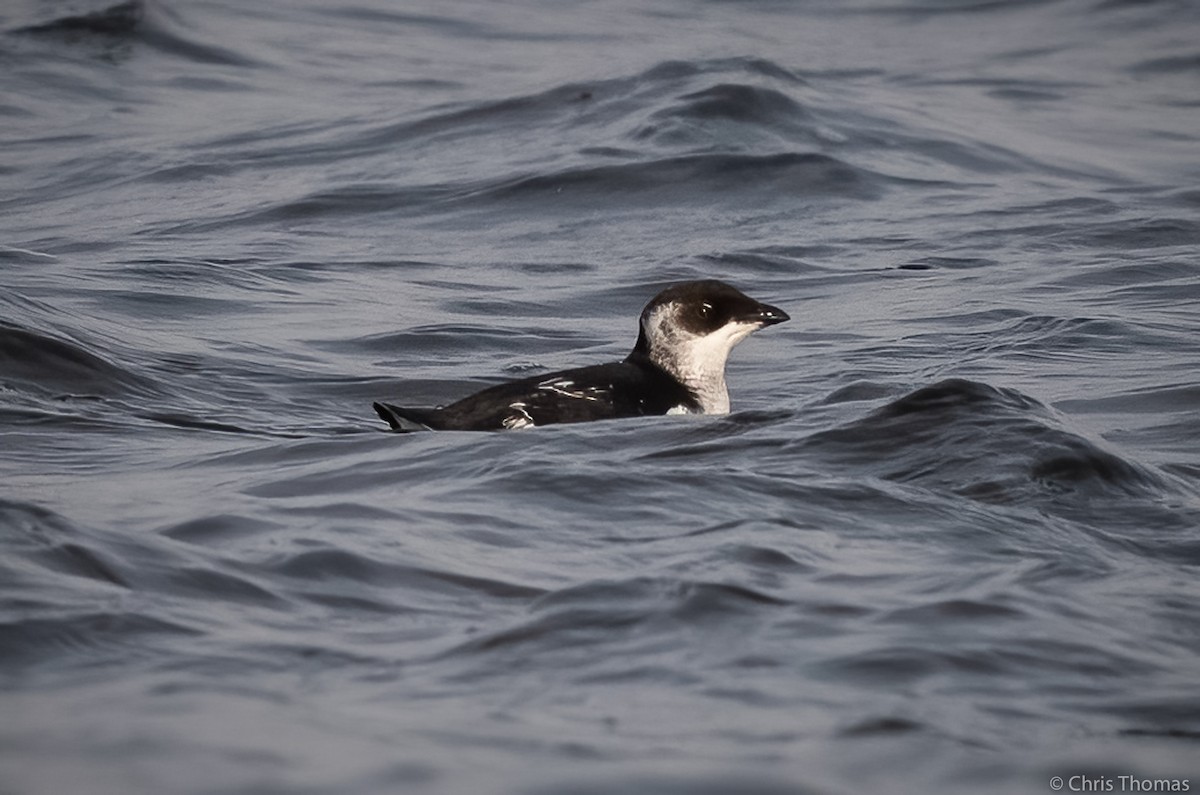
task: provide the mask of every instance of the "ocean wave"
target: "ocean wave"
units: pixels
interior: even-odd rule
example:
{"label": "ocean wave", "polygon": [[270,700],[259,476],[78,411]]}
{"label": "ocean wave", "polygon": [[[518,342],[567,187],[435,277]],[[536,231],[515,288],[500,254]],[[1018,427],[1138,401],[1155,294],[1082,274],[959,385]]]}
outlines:
{"label": "ocean wave", "polygon": [[715,624],[736,620],[748,612],[757,613],[765,606],[778,607],[787,604],[786,600],[742,585],[716,582],[642,578],[622,581],[593,581],[546,593],[529,605],[529,617],[512,626],[474,638],[445,653],[447,657],[486,655],[518,656],[560,653],[575,659],[581,649],[591,644],[611,644],[616,633],[646,640],[690,627],[712,631]]}
{"label": "ocean wave", "polygon": [[245,169],[311,167],[316,163],[372,160],[376,179],[326,186],[266,207],[259,206],[187,226],[192,232],[223,225],[377,214],[410,216],[484,210],[527,211],[531,204],[548,213],[641,203],[667,207],[753,202],[770,206],[825,197],[853,200],[874,200],[890,188],[946,188],[953,180],[1043,166],[995,144],[909,130],[883,115],[848,115],[831,88],[818,89],[776,63],[747,58],[666,62],[631,75],[584,83],[567,83],[536,93],[432,107],[414,117],[346,125],[344,129],[297,124],[249,130],[211,140],[196,148],[199,161],[152,170],[145,179],[170,180],[202,174],[230,176]]}
{"label": "ocean wave", "polygon": [[[366,184],[319,191],[285,203],[207,222],[211,226],[234,224],[257,225],[274,220],[294,221],[321,218],[398,214],[446,214],[478,209],[493,212],[527,212],[540,208],[553,213],[618,206],[626,210],[631,204],[659,206],[737,205],[750,200],[775,204],[822,197],[864,200],[878,198],[895,179],[857,167],[825,154],[785,153],[763,155],[718,153],[685,155],[628,163],[573,167],[540,174],[505,175],[491,180],[459,184],[439,184],[408,187],[378,184]],[[204,226],[190,225],[193,232]]]}
{"label": "ocean wave", "polygon": [[44,393],[71,396],[109,396],[147,392],[152,388],[149,380],[80,343],[22,326],[0,323],[0,382],[12,387],[33,388]]}
{"label": "ocean wave", "polygon": [[1038,401],[1015,390],[963,379],[949,379],[917,390],[888,403],[867,416],[832,430],[818,432],[804,441],[803,446],[826,460],[855,463],[882,478],[937,488],[987,502],[1018,502],[1070,492],[1082,492],[1081,497],[1100,495],[1155,495],[1171,489],[1164,476],[1065,428],[1053,411]]}
{"label": "ocean wave", "polygon": [[81,10],[76,3],[66,9],[66,13],[48,18],[42,13],[11,21],[6,32],[74,45],[79,44],[95,47],[107,58],[121,61],[129,56],[129,50],[120,48],[136,45],[151,47],[165,55],[202,64],[248,68],[256,65],[256,59],[212,41],[173,4],[154,0],[125,0],[121,2],[89,1]]}

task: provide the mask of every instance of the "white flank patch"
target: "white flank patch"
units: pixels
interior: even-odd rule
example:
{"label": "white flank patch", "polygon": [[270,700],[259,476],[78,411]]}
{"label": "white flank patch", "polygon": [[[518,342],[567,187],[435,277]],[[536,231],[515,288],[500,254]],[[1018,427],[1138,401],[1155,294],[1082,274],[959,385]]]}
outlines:
{"label": "white flank patch", "polygon": [[572,389],[574,382],[570,380],[552,380],[539,383],[537,388],[542,391],[551,392],[569,398],[593,401],[598,401],[604,390],[593,387],[588,387],[581,389]]}
{"label": "white flank patch", "polygon": [[516,413],[509,415],[503,419],[502,424],[505,429],[513,430],[531,427],[536,427],[533,419],[526,410],[526,404],[522,402],[518,402],[510,405],[509,409],[513,409]]}
{"label": "white flank patch", "polygon": [[691,410],[685,405],[681,404],[671,407],[666,413],[666,415],[682,415],[691,413]]}

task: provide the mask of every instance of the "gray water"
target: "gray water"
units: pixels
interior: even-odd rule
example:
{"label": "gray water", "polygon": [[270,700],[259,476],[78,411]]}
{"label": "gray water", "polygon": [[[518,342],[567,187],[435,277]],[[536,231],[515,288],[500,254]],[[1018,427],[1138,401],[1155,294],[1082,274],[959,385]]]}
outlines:
{"label": "gray water", "polygon": [[[1132,791],[1121,776],[1200,783],[1200,7],[1193,2],[876,0],[872,2],[396,3],[25,1],[0,12],[0,793],[80,793],[1046,793],[1054,776]],[[720,277],[793,315],[733,352],[731,416],[647,418],[496,434],[387,434],[370,403],[443,404],[495,380],[618,359],[632,346],[642,304],[672,281]]]}

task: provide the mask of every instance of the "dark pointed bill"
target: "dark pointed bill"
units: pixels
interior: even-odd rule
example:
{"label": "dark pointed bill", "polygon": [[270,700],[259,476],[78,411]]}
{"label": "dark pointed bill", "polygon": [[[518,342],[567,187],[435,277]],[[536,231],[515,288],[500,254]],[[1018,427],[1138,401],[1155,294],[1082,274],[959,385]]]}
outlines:
{"label": "dark pointed bill", "polygon": [[765,326],[773,325],[790,320],[790,316],[781,309],[770,305],[760,304],[754,311],[748,314],[744,319],[748,322],[755,322]]}

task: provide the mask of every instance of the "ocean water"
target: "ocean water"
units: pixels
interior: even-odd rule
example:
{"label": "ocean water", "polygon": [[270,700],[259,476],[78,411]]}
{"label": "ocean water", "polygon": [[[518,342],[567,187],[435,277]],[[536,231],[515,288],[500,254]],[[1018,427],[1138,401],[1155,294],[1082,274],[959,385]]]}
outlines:
{"label": "ocean water", "polygon": [[[0,18],[0,793],[494,793],[505,795],[1052,792],[1052,778],[1134,792],[1127,777],[1200,785],[1200,9],[1191,0],[893,0],[426,3],[195,0],[13,0]],[[387,434],[370,403],[443,404],[494,380],[621,358],[633,344],[640,307],[667,283],[706,276],[729,281],[794,318],[745,342],[730,359],[731,416],[652,418],[500,433]]]}

